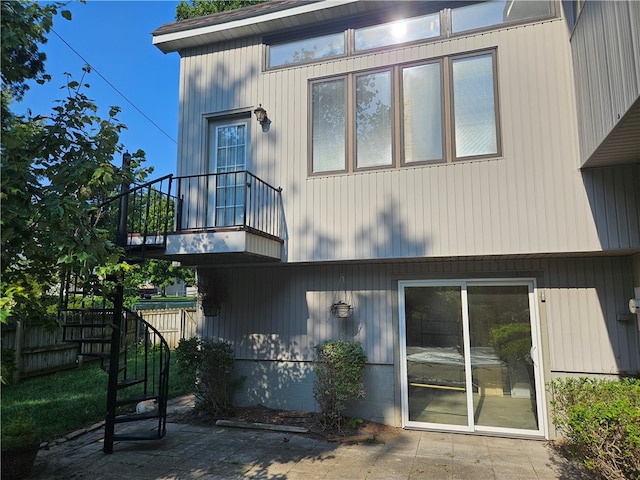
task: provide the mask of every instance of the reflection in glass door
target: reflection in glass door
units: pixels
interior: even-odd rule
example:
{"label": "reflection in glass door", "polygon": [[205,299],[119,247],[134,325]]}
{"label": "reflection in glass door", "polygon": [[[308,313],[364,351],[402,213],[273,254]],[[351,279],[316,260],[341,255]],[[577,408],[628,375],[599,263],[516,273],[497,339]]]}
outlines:
{"label": "reflection in glass door", "polygon": [[406,281],[399,284],[402,366],[403,420],[406,426],[465,431],[479,431],[534,435],[543,435],[543,429],[539,421],[542,415],[537,339],[532,281],[472,281],[434,282]]}

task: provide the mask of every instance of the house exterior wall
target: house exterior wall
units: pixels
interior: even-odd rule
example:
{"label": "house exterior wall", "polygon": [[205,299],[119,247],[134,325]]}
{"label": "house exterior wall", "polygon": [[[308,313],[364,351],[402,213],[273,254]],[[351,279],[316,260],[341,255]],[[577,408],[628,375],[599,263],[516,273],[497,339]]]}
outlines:
{"label": "house exterior wall", "polygon": [[[180,133],[178,175],[207,172],[206,115],[242,110],[249,111],[262,102],[272,120],[268,134],[261,131],[254,119],[250,137],[254,149],[247,168],[268,183],[283,188],[284,236],[283,261],[294,262],[510,254],[550,252],[587,252],[640,247],[640,226],[636,223],[604,240],[593,205],[607,201],[607,207],[623,218],[640,218],[639,194],[631,179],[640,172],[638,165],[610,172],[608,181],[628,187],[628,195],[607,197],[595,186],[593,199],[587,193],[580,171],[569,33],[561,18],[536,24],[512,27],[409,47],[263,72],[263,50],[260,37],[243,39],[182,52]],[[497,46],[498,85],[503,156],[495,159],[336,175],[308,176],[308,80],[320,77]]]}
{"label": "house exterior wall", "polygon": [[[632,267],[630,257],[596,257],[565,259],[489,259],[469,261],[433,261],[375,264],[322,265],[228,268],[200,271],[206,282],[216,285],[220,293],[222,307],[218,316],[201,318],[197,329],[200,335],[232,342],[240,373],[247,377],[237,401],[244,406],[259,403],[280,408],[314,410],[312,362],[314,346],[328,339],[346,338],[360,341],[368,356],[366,382],[369,395],[358,407],[357,415],[399,425],[399,339],[397,286],[399,280],[471,278],[536,278],[546,379],[568,375],[615,375],[640,372],[640,344],[636,322],[618,322],[618,314],[623,312],[633,294]],[[354,305],[354,315],[348,319],[334,319],[329,312],[330,304],[343,299]]]}
{"label": "house exterior wall", "polygon": [[[326,339],[346,338],[360,341],[368,356],[366,375],[367,398],[351,414],[400,426],[400,371],[398,281],[505,278],[535,279],[545,380],[570,375],[616,375],[640,373],[640,333],[637,321],[619,321],[638,283],[640,240],[640,164],[580,170],[582,162],[614,126],[616,116],[637,94],[637,59],[629,59],[628,37],[637,45],[637,32],[623,29],[616,37],[621,55],[606,61],[610,72],[620,70],[627,79],[611,79],[591,70],[605,68],[600,61],[613,55],[609,41],[596,43],[578,28],[571,32],[562,17],[524,25],[516,25],[424,43],[264,71],[264,49],[259,35],[181,50],[181,72],[178,176],[208,172],[208,122],[243,114],[249,121],[250,151],[246,168],[271,185],[282,188],[282,264],[272,265],[198,265],[199,279],[221,308],[218,315],[199,318],[198,335],[230,341],[234,347],[239,373],[247,377],[236,401],[242,405],[261,404],[280,408],[314,410],[312,364],[315,346]],[[328,175],[309,175],[309,82],[314,79],[495,48],[502,155],[496,158]],[[616,4],[603,20],[610,30],[615,19],[631,27],[625,15],[637,16],[638,5]],[[337,320],[330,315],[329,306],[342,299],[356,306],[352,318]],[[265,133],[249,113],[262,103],[272,122]],[[574,73],[576,49],[598,48],[597,54]],[[576,83],[592,82],[598,90],[592,107],[582,91],[576,99]],[[586,2],[580,21],[586,21],[607,2]],[[579,135],[593,137],[595,144],[579,144]],[[598,116],[604,117],[603,126],[596,126]]]}
{"label": "house exterior wall", "polygon": [[637,60],[640,55],[640,4],[636,1],[586,1],[583,7],[571,39],[571,43],[575,69],[578,121],[578,126],[581,140],[580,151],[582,160],[586,160],[606,138],[629,109],[640,96],[640,65]]}

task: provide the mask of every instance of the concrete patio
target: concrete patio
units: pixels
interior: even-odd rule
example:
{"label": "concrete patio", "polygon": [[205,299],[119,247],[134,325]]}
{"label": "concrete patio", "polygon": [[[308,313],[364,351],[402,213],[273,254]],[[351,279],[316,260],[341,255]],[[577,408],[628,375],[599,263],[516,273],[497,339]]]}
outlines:
{"label": "concrete patio", "polygon": [[[559,479],[568,480],[585,478],[576,468],[556,453],[548,443],[542,441],[401,430],[394,439],[385,443],[343,444],[329,442],[301,434],[177,423],[170,415],[167,426],[167,435],[162,440],[145,442],[117,442],[111,455],[102,454],[103,431],[100,427],[77,433],[66,440],[55,442],[39,451],[32,478],[47,480],[88,479],[96,480],[249,479],[285,480],[344,479],[392,480],[399,479],[470,479],[477,480],[500,479]],[[190,408],[189,401],[183,399],[171,405],[174,412]]]}

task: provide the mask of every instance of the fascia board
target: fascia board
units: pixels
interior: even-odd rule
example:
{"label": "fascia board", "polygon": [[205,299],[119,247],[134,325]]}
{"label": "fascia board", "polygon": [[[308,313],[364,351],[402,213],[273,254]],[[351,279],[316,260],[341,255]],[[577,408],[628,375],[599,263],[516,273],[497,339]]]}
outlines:
{"label": "fascia board", "polygon": [[[180,44],[184,45],[184,41],[202,36],[219,34],[247,27],[251,27],[272,21],[312,13],[329,8],[337,7],[358,2],[359,0],[326,0],[321,2],[306,4],[288,9],[283,11],[279,11],[220,24],[213,25],[153,36],[152,43],[165,53],[169,53],[178,49],[175,45]],[[196,45],[200,42],[193,42]]]}

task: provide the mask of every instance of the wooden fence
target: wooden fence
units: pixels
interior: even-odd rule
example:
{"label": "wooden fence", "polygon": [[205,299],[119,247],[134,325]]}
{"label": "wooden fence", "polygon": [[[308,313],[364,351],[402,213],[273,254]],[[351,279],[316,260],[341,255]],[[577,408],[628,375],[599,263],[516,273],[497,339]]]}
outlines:
{"label": "wooden fence", "polygon": [[[20,378],[36,376],[75,367],[78,363],[78,347],[75,343],[62,343],[62,327],[51,327],[25,324],[8,326],[3,324],[1,328],[2,338],[2,360],[5,365],[12,368],[10,372],[15,382]],[[147,310],[139,311],[143,319],[155,327],[166,339],[171,350],[176,347],[181,338],[190,338],[196,334],[196,308],[181,308],[179,309]]]}
{"label": "wooden fence", "polygon": [[171,350],[176,348],[181,338],[190,338],[196,335],[196,308],[182,308],[180,309],[142,310],[136,312],[141,315],[143,319],[157,329],[167,342]]}

